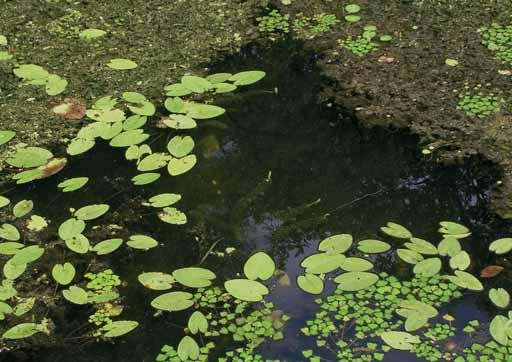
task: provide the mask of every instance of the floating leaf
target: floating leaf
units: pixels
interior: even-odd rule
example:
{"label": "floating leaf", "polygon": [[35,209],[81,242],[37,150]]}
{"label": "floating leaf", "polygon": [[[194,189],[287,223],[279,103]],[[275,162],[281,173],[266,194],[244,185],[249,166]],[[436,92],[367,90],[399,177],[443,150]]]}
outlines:
{"label": "floating leaf", "polygon": [[127,240],[127,245],[132,248],[137,249],[147,250],[155,247],[158,246],[158,242],[154,239],[148,236],[144,235],[136,234],[138,235],[132,235],[128,241]]}
{"label": "floating leaf", "polygon": [[341,254],[336,254],[332,255],[325,253],[317,253],[319,254],[314,254],[307,257],[301,262],[301,266],[306,269],[306,273],[317,274],[325,274],[333,271],[337,269],[342,261],[345,259],[345,256]]}
{"label": "floating leaf", "polygon": [[176,281],[185,286],[193,288],[203,288],[207,287],[211,285],[211,281],[216,278],[214,273],[207,269],[195,267],[188,267],[175,270],[172,275]]}
{"label": "floating leaf", "polygon": [[167,155],[163,153],[153,153],[141,160],[137,167],[137,170],[143,172],[156,170],[158,169],[166,166],[168,161],[168,155]]}
{"label": "floating leaf", "polygon": [[431,243],[423,239],[412,237],[410,243],[405,243],[404,245],[409,249],[417,252],[421,254],[430,255],[437,255],[438,253],[437,247]]}
{"label": "floating leaf", "polygon": [[171,312],[176,311],[186,310],[194,304],[193,297],[192,293],[177,291],[179,292],[171,292],[161,295],[153,300],[151,303],[151,306],[157,309]]}
{"label": "floating leaf", "polygon": [[5,51],[0,51],[0,61],[7,61],[13,58],[13,56],[12,55]]}
{"label": "floating leaf", "polygon": [[116,136],[109,142],[112,147],[127,147],[132,145],[136,145],[142,143],[149,138],[149,134],[144,133],[143,129],[133,129],[135,130],[125,131]]}
{"label": "floating leaf", "polygon": [[228,293],[239,300],[251,302],[257,302],[262,300],[264,295],[268,295],[269,291],[266,286],[265,286],[259,282],[247,279],[232,279],[234,280],[229,280],[224,283],[225,288]]}
{"label": "floating leaf", "polygon": [[194,140],[189,136],[174,136],[167,145],[168,150],[171,155],[177,158],[181,158],[189,154],[193,149],[195,145]]}
{"label": "floating leaf", "polygon": [[354,15],[348,15],[344,17],[345,20],[350,23],[354,23],[360,21],[360,16]]}
{"label": "floating leaf", "polygon": [[365,240],[359,241],[358,246],[358,250],[359,250],[364,253],[371,254],[382,253],[388,251],[391,247],[391,245],[385,242],[378,240],[370,239]]}
{"label": "floating leaf", "polygon": [[271,257],[267,254],[263,252],[257,252],[250,257],[246,262],[244,266],[244,273],[248,279],[253,280],[261,279],[262,280],[266,280],[270,279],[273,275],[276,269],[275,263]]}
{"label": "floating leaf", "polygon": [[252,84],[257,82],[263,78],[265,77],[266,73],[262,71],[243,71],[245,72],[240,72],[234,75],[229,78],[229,81],[234,82],[234,85],[239,86],[243,86]]}
{"label": "floating leaf", "polygon": [[190,317],[188,321],[188,328],[192,334],[197,334],[198,332],[205,333],[208,331],[208,321],[204,315],[204,314],[199,311],[195,311]]}
{"label": "floating leaf", "polygon": [[388,222],[386,227],[381,227],[381,231],[390,236],[391,236],[402,239],[409,239],[412,237],[412,233],[409,230],[402,226],[398,224],[392,222]]}
{"label": "floating leaf", "polygon": [[31,231],[34,231],[38,232],[44,229],[48,226],[48,223],[45,218],[42,217],[38,215],[32,215],[30,219],[27,222],[27,229]]}
{"label": "floating leaf", "polygon": [[495,341],[503,345],[507,346],[511,333],[510,320],[504,316],[500,315],[496,315],[493,319],[490,324],[489,330],[491,335]]}
{"label": "floating leaf", "polygon": [[183,174],[187,172],[193,168],[197,162],[197,157],[193,154],[180,158],[172,158],[169,162],[168,167],[168,171],[171,176],[177,176]]}
{"label": "floating leaf", "polygon": [[110,206],[106,204],[95,204],[91,205],[85,206],[77,210],[74,214],[75,217],[80,220],[84,220],[86,221],[95,219],[103,215],[108,212]]}
{"label": "floating leaf", "polygon": [[324,285],[323,280],[316,275],[307,273],[305,275],[301,275],[297,277],[297,283],[300,288],[307,293],[315,295],[323,293]]}
{"label": "floating leaf", "polygon": [[44,253],[44,249],[36,245],[32,245],[18,250],[11,259],[11,263],[14,265],[27,264],[36,260],[40,258]]}
{"label": "floating leaf", "polygon": [[460,63],[457,60],[449,58],[445,59],[445,64],[451,66],[456,66]]}
{"label": "floating leaf", "polygon": [[320,242],[317,248],[321,251],[325,251],[329,254],[341,254],[348,250],[352,244],[353,240],[352,235],[346,234],[341,234],[337,235],[334,235],[327,238]]}
{"label": "floating leaf", "polygon": [[441,269],[442,265],[441,259],[437,258],[429,258],[424,260],[417,263],[413,269],[414,274],[425,277],[431,277],[439,273]]}
{"label": "floating leaf", "polygon": [[138,327],[139,323],[135,321],[119,320],[121,321],[114,321],[105,325],[103,328],[104,333],[103,336],[107,338],[113,338],[121,336],[126,334]]}
{"label": "floating leaf", "polygon": [[105,123],[115,123],[123,121],[126,119],[124,111],[119,109],[103,109],[101,110],[93,109],[86,112],[88,117],[94,120]]}
{"label": "floating leaf", "polygon": [[192,338],[188,336],[183,337],[178,346],[177,351],[179,357],[181,361],[197,360],[200,354],[200,349],[196,341]]}
{"label": "floating leaf", "polygon": [[466,270],[469,266],[471,262],[471,260],[469,255],[466,251],[462,251],[450,258],[449,264],[452,269]]}
{"label": "floating leaf", "polygon": [[10,241],[17,241],[19,240],[21,236],[19,232],[16,227],[10,224],[3,224],[0,228],[0,238]]}
{"label": "floating leaf", "polygon": [[177,97],[172,97],[174,98],[167,98],[164,103],[165,108],[170,112],[173,113],[184,113],[185,103],[181,98]]}
{"label": "floating leaf", "polygon": [[59,237],[64,240],[70,239],[76,236],[81,234],[85,229],[86,225],[84,221],[74,218],[70,218],[62,223],[59,227],[58,232]]}
{"label": "floating leaf", "polygon": [[147,118],[148,117],[136,114],[129,117],[124,121],[123,126],[123,130],[128,131],[138,129],[142,127],[146,124],[147,120]]}
{"label": "floating leaf", "polygon": [[6,130],[0,130],[0,145],[2,145],[8,142],[15,137],[16,133],[17,132]]}
{"label": "floating leaf", "polygon": [[172,84],[165,87],[164,90],[166,91],[166,95],[170,97],[179,97],[188,95],[192,93],[193,92],[184,85],[180,83],[178,84]]}
{"label": "floating leaf", "polygon": [[13,70],[15,75],[26,80],[45,80],[49,75],[48,71],[42,67],[37,65],[31,64],[24,64]]}
{"label": "floating leaf", "polygon": [[483,278],[492,278],[496,276],[501,273],[504,269],[502,266],[494,265],[488,265],[490,266],[486,266],[481,272],[480,276]]}
{"label": "floating leaf", "polygon": [[155,114],[156,110],[155,106],[150,101],[146,101],[136,105],[138,106],[128,105],[128,107],[131,112],[137,115],[144,116],[152,116]]}
{"label": "floating leaf", "polygon": [[446,237],[448,238],[444,238],[439,244],[438,247],[438,251],[441,256],[448,256],[452,257],[458,254],[462,249],[460,242],[456,238]]}
{"label": "floating leaf", "polygon": [[138,65],[134,62],[128,59],[118,58],[117,59],[113,59],[108,62],[110,63],[107,63],[107,66],[112,69],[119,70],[130,70],[136,68]]}
{"label": "floating leaf", "polygon": [[83,289],[79,287],[75,286],[71,286],[67,289],[62,291],[64,298],[74,304],[81,305],[87,304],[88,300],[88,296],[86,291]]}
{"label": "floating leaf", "polygon": [[70,192],[75,191],[81,188],[86,185],[89,179],[88,177],[77,177],[75,178],[67,179],[57,185],[63,192]]}
{"label": "floating leaf", "polygon": [[65,242],[66,245],[70,250],[75,252],[79,254],[84,254],[88,252],[90,248],[90,244],[88,239],[84,235],[80,234],[68,239],[66,239]]}
{"label": "floating leaf", "polygon": [[13,280],[17,278],[22,275],[25,271],[27,266],[27,264],[12,264],[11,259],[9,259],[4,265],[3,269],[4,277],[8,279]]}
{"label": "floating leaf", "polygon": [[7,255],[14,255],[17,251],[18,250],[24,247],[24,245],[20,243],[14,242],[3,242],[1,243],[0,244],[0,254]]}
{"label": "floating leaf", "polygon": [[17,292],[13,285],[14,282],[11,280],[3,280],[1,285],[0,288],[0,300],[4,301],[13,297],[17,295]]}
{"label": "floating leaf", "polygon": [[359,5],[355,4],[349,4],[345,6],[345,11],[350,14],[354,14],[360,12],[361,9]]}
{"label": "floating leaf", "polygon": [[63,264],[55,264],[52,270],[52,276],[58,284],[65,285],[70,284],[73,279],[75,275],[76,271],[74,267],[71,263],[67,262]]}
{"label": "floating leaf", "polygon": [[225,113],[225,109],[214,105],[210,105],[198,103],[189,102],[187,105],[187,116],[196,119],[209,119],[217,117]]}
{"label": "floating leaf", "polygon": [[43,178],[44,174],[45,173],[41,170],[37,169],[33,169],[25,171],[24,171],[17,174],[13,176],[13,180],[17,180],[16,184],[22,184],[30,182],[37,179]]}
{"label": "floating leaf", "polygon": [[457,270],[454,272],[456,276],[447,276],[446,278],[459,287],[471,290],[480,291],[484,289],[483,285],[481,283],[477,278],[470,274],[463,271]]}
{"label": "floating leaf", "polygon": [[191,91],[197,93],[203,93],[213,87],[211,83],[207,80],[204,78],[195,76],[191,76],[185,75],[187,76],[183,76],[181,80],[181,84]]}
{"label": "floating leaf", "polygon": [[143,94],[136,92],[125,92],[122,94],[122,98],[126,101],[130,103],[139,104],[149,101],[148,100]]}
{"label": "floating leaf", "polygon": [[230,73],[214,73],[216,74],[212,74],[206,77],[206,80],[213,84],[226,82],[227,81],[232,77],[232,74]]}
{"label": "floating leaf", "polygon": [[489,246],[489,250],[494,252],[499,255],[509,253],[512,249],[512,238],[504,238],[493,241]]}
{"label": "floating leaf", "polygon": [[3,333],[2,338],[7,339],[20,339],[29,337],[39,332],[40,332],[39,325],[34,323],[23,323],[15,326]]}
{"label": "floating leaf", "polygon": [[417,252],[412,250],[406,249],[397,249],[397,253],[400,258],[407,263],[412,264],[416,264],[424,260],[423,256]]}
{"label": "floating leaf", "polygon": [[135,185],[145,185],[154,182],[159,179],[161,175],[158,173],[154,173],[148,172],[150,173],[144,173],[134,176],[131,180],[134,184]]}
{"label": "floating leaf", "polygon": [[366,289],[368,288],[377,282],[379,278],[378,275],[372,273],[366,272],[347,272],[349,273],[344,273],[336,277],[334,280],[338,285],[338,289],[345,291],[356,291]]}
{"label": "floating leaf", "polygon": [[507,308],[510,303],[510,295],[505,289],[501,288],[496,289],[494,288],[489,290],[489,297],[490,299],[497,307],[502,308]]}
{"label": "floating leaf", "polygon": [[373,264],[370,262],[364,259],[355,257],[348,257],[344,259],[343,259],[339,265],[339,267],[345,271],[350,272],[360,272],[367,271],[373,268]]}
{"label": "floating leaf", "polygon": [[13,214],[16,218],[20,218],[26,215],[30,212],[32,211],[34,205],[33,201],[29,200],[22,200],[15,205],[13,209]]}
{"label": "floating leaf", "polygon": [[420,344],[421,342],[419,337],[406,332],[390,331],[386,331],[388,332],[383,332],[380,336],[385,343],[391,347],[398,350],[409,350],[413,349],[415,344]]}
{"label": "floating leaf", "polygon": [[162,120],[164,124],[171,128],[172,128],[180,130],[192,129],[198,126],[195,120],[187,116],[183,115],[171,115],[167,118],[163,118]]}
{"label": "floating leaf", "polygon": [[187,223],[187,218],[186,214],[177,209],[173,207],[166,207],[159,213],[158,214],[158,218],[162,221],[170,224],[177,225],[183,225]]}
{"label": "floating leaf", "polygon": [[226,93],[234,91],[237,89],[237,86],[233,84],[227,83],[218,83],[213,85],[214,88],[216,93]]}
{"label": "floating leaf", "polygon": [[66,150],[66,151],[69,155],[73,156],[84,153],[91,149],[95,145],[95,141],[93,140],[81,138],[74,138],[68,146]]}
{"label": "floating leaf", "polygon": [[29,298],[22,298],[18,299],[18,303],[13,310],[14,314],[19,317],[22,316],[30,311],[34,306],[36,300],[33,296]]}
{"label": "floating leaf", "polygon": [[170,206],[181,200],[181,195],[177,194],[169,193],[165,193],[163,194],[156,195],[147,200],[149,201],[151,206],[157,208],[161,208],[165,207]]}
{"label": "floating leaf", "polygon": [[66,79],[60,77],[60,76],[52,74],[47,79],[46,85],[45,88],[47,94],[51,96],[55,96],[63,92],[64,92],[67,87],[68,83]]}
{"label": "floating leaf", "polygon": [[9,165],[20,168],[29,168],[41,166],[47,163],[53,156],[51,152],[45,149],[38,147],[27,147],[18,149],[14,155],[6,160]]}
{"label": "floating leaf", "polygon": [[168,274],[160,272],[147,272],[139,275],[138,278],[139,282],[145,287],[149,289],[156,290],[166,290],[171,289],[175,281],[174,277]]}
{"label": "floating leaf", "polygon": [[116,250],[122,245],[123,241],[122,239],[109,239],[100,242],[93,247],[92,250],[93,251],[97,253],[97,255],[104,255],[109,254]]}
{"label": "floating leaf", "polygon": [[0,46],[7,46],[8,42],[6,36],[2,35],[0,35]]}
{"label": "floating leaf", "polygon": [[439,223],[441,227],[439,230],[440,233],[447,234],[456,234],[454,235],[461,234],[465,234],[470,233],[470,230],[466,227],[460,224],[454,222],[444,221]]}
{"label": "floating leaf", "polygon": [[79,33],[79,37],[83,40],[90,41],[98,38],[103,36],[107,33],[106,32],[100,29],[90,28],[84,30]]}

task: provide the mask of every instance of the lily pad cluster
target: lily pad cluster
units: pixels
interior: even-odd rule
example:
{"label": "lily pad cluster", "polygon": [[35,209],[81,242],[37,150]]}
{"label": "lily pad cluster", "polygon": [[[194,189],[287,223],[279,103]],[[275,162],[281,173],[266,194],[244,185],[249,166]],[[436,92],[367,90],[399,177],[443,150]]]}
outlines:
{"label": "lily pad cluster", "polygon": [[39,86],[44,86],[47,94],[51,96],[55,96],[63,93],[66,89],[68,84],[67,80],[55,74],[51,74],[44,68],[38,65],[32,64],[22,64],[13,70],[15,75],[23,80],[24,84]]}
{"label": "lily pad cluster", "polygon": [[499,112],[504,101],[504,100],[492,93],[486,94],[482,92],[474,93],[469,92],[464,94],[460,95],[460,99],[456,108],[464,112],[467,116],[471,117],[475,117],[480,119],[484,119],[495,114]]}
{"label": "lily pad cluster", "polygon": [[497,23],[494,23],[489,26],[480,29],[481,37],[481,43],[489,49],[494,54],[496,59],[500,60],[508,64],[512,64],[512,25],[501,25]]}
{"label": "lily pad cluster", "polygon": [[[24,184],[35,180],[49,177],[59,172],[67,165],[67,158],[55,158],[52,152],[40,147],[29,147],[18,147],[5,161],[8,165],[17,169],[21,170],[12,177],[16,182],[18,184]],[[9,134],[14,137],[13,133]]]}

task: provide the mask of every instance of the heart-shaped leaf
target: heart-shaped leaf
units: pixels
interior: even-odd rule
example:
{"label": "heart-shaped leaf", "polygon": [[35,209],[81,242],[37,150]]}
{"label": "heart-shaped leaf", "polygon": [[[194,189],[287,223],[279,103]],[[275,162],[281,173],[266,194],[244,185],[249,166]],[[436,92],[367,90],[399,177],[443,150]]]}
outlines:
{"label": "heart-shaped leaf", "polygon": [[267,287],[259,282],[247,279],[232,279],[234,280],[229,280],[224,283],[225,288],[227,292],[235,298],[244,301],[253,302],[257,302],[262,300],[264,295],[268,295],[269,291]]}
{"label": "heart-shaped leaf", "polygon": [[67,262],[63,264],[55,264],[52,270],[52,276],[59,284],[64,285],[70,284],[73,279],[75,275],[76,271],[74,267],[71,263]]}
{"label": "heart-shaped leaf", "polygon": [[323,293],[324,287],[324,283],[322,279],[316,275],[307,273],[305,275],[301,275],[297,277],[297,283],[300,288],[307,293],[315,295]]}
{"label": "heart-shaped leaf", "polygon": [[193,305],[194,303],[192,294],[187,292],[170,292],[162,295],[156,298],[151,302],[151,306],[157,309],[171,312],[175,311],[179,311],[187,309]]}
{"label": "heart-shaped leaf", "polygon": [[270,279],[273,275],[276,269],[275,263],[271,257],[267,254],[263,252],[257,252],[250,257],[246,262],[244,266],[244,273],[248,279],[252,280],[256,280],[258,279],[262,280],[266,280]]}
{"label": "heart-shaped leaf", "polygon": [[64,298],[74,304],[81,305],[85,305],[88,301],[88,297],[87,292],[83,289],[79,287],[75,286],[71,286],[67,289],[62,291]]}
{"label": "heart-shaped leaf", "polygon": [[338,235],[334,235],[327,238],[319,243],[318,248],[320,251],[324,251],[330,254],[341,254],[347,251],[350,247],[352,245],[353,239],[352,235],[346,234],[340,234]]}
{"label": "heart-shaped leaf", "polygon": [[188,267],[175,270],[172,274],[176,281],[185,286],[193,288],[202,288],[210,286],[212,282],[211,281],[216,278],[216,275],[208,269],[193,267]]}

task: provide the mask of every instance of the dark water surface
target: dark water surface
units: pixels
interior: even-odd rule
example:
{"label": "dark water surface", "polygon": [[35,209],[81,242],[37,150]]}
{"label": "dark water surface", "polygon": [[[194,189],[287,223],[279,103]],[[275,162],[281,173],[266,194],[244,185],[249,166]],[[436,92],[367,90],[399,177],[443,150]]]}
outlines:
{"label": "dark water surface", "polygon": [[[300,291],[293,280],[303,271],[298,264],[304,257],[315,252],[319,240],[332,233],[352,233],[357,240],[378,237],[378,228],[389,221],[400,222],[422,238],[438,240],[436,232],[438,222],[444,220],[457,221],[471,228],[475,234],[462,245],[476,259],[471,273],[475,274],[493,259],[486,251],[488,242],[506,234],[508,226],[493,219],[487,210],[489,185],[494,180],[487,170],[476,171],[469,167],[445,169],[436,168],[423,157],[414,138],[381,130],[360,130],[349,117],[344,117],[332,108],[316,104],[323,80],[311,59],[295,44],[285,43],[267,52],[251,48],[214,66],[215,71],[265,70],[268,76],[260,83],[234,94],[220,98],[218,103],[227,108],[227,115],[215,121],[203,122],[192,134],[200,151],[199,163],[190,173],[174,178],[164,174],[157,183],[142,187],[130,186],[129,178],[137,174],[134,165],[124,160],[122,151],[103,146],[73,160],[62,173],[33,187],[16,189],[10,196],[33,199],[36,205],[35,212],[53,219],[55,226],[70,216],[67,208],[102,202],[109,203],[112,211],[95,223],[119,224],[130,233],[147,233],[163,243],[160,247],[144,252],[134,251],[124,246],[110,257],[113,269],[128,285],[120,289],[126,308],[121,317],[139,321],[140,327],[115,343],[85,344],[77,349],[72,332],[62,343],[62,347],[39,353],[37,360],[43,362],[130,362],[153,361],[163,344],[177,345],[182,336],[181,326],[186,325],[186,315],[171,314],[155,317],[150,301],[160,293],[145,289],[137,281],[138,273],[152,271],[170,272],[179,267],[196,265],[215,241],[217,251],[231,245],[239,249],[232,257],[221,259],[211,255],[202,265],[217,272],[218,278],[234,276],[241,269],[246,258],[257,249],[267,251],[292,280],[291,286],[279,286],[269,298],[292,319],[285,328],[285,341],[265,343],[260,352],[267,358],[279,358],[286,361],[303,361],[301,351],[314,346],[314,338],[303,338],[299,330],[317,309],[313,297]],[[176,206],[188,214],[189,224],[182,226],[170,226],[158,220],[154,211],[139,204],[144,198],[163,192],[181,193],[184,199]],[[471,319],[487,321],[495,312],[483,293],[468,295],[441,312],[456,315],[456,327],[462,327]],[[63,177],[89,176],[91,180],[83,190],[63,195],[54,187]],[[154,150],[163,150],[169,135],[167,131],[154,129]],[[388,353],[384,361],[416,361],[416,357],[403,353]],[[72,311],[61,317],[73,324],[80,323],[73,318],[85,318],[78,307],[71,306]],[[375,263],[377,270],[394,270],[390,259],[382,258]],[[291,213],[308,204],[302,211],[292,219]]]}

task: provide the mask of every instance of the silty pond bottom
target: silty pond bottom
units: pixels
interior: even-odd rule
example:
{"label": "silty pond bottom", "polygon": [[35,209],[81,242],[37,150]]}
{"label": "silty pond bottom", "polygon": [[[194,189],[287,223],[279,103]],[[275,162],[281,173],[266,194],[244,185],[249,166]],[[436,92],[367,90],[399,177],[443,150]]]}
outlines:
{"label": "silty pond bottom", "polygon": [[[304,272],[300,264],[304,258],[317,252],[318,243],[329,235],[345,233],[352,234],[355,241],[366,239],[387,240],[396,250],[404,241],[383,236],[378,229],[390,221],[400,223],[420,237],[437,243],[440,239],[437,229],[439,221],[448,220],[458,222],[470,228],[474,234],[461,242],[473,259],[469,272],[478,276],[482,267],[495,262],[495,256],[488,252],[488,243],[510,232],[510,226],[497,220],[488,211],[488,190],[495,178],[486,165],[447,168],[437,168],[422,155],[414,137],[382,130],[361,129],[349,116],[343,116],[333,107],[318,104],[318,94],[325,81],[314,66],[314,57],[304,53],[297,43],[281,43],[267,51],[251,47],[212,66],[210,72],[263,69],[268,75],[254,86],[231,95],[217,97],[217,103],[227,109],[226,115],[200,124],[192,133],[196,142],[197,166],[190,172],[178,177],[164,176],[154,184],[134,187],[129,180],[137,173],[132,164],[125,160],[123,152],[100,144],[93,151],[72,159],[66,168],[54,177],[12,189],[5,195],[13,200],[32,199],[37,213],[55,221],[51,229],[69,217],[69,208],[96,203],[108,203],[112,210],[94,224],[115,225],[131,234],[137,233],[150,235],[160,242],[159,246],[144,253],[124,248],[91,263],[103,263],[120,276],[124,318],[139,321],[139,328],[114,342],[91,343],[77,332],[88,326],[86,308],[63,303],[48,316],[56,321],[58,335],[50,348],[39,347],[34,351],[0,355],[0,360],[53,362],[154,361],[163,345],[177,346],[183,336],[189,312],[156,314],[149,302],[161,293],[146,289],[136,279],[140,273],[154,271],[169,273],[178,268],[197,265],[215,271],[217,284],[242,272],[245,260],[256,251],[265,251],[274,259],[281,274],[276,277],[267,300],[274,302],[274,308],[291,317],[284,325],[282,340],[264,342],[256,351],[265,358],[286,361],[307,361],[302,352],[309,349],[327,361],[338,360],[335,353],[317,348],[316,337],[306,336],[301,331],[319,310],[315,301],[319,296],[307,294],[297,286],[296,278]],[[456,328],[456,336],[449,339],[459,347],[468,341],[462,330],[471,319],[486,325],[497,312],[485,293],[463,292],[463,296],[440,308],[436,321],[443,321],[442,316],[448,314],[456,319],[449,324]],[[154,210],[141,205],[150,196],[166,192],[180,193],[183,197],[178,207],[188,215],[188,223],[182,226],[168,225],[158,219]],[[392,252],[369,258],[374,264],[373,273],[386,272],[404,281],[412,277],[412,266],[401,262]],[[79,192],[61,193],[56,186],[63,178],[87,176],[92,180]],[[153,149],[165,149],[169,131],[155,128],[150,131]],[[383,361],[423,361],[412,353],[393,350],[385,354]],[[209,360],[239,346],[226,337],[213,338],[218,347]],[[332,294],[336,284],[326,279],[323,296]],[[505,286],[505,272],[493,281],[494,285]],[[221,257],[215,253],[233,247],[233,253]],[[62,255],[52,262],[65,262]]]}

